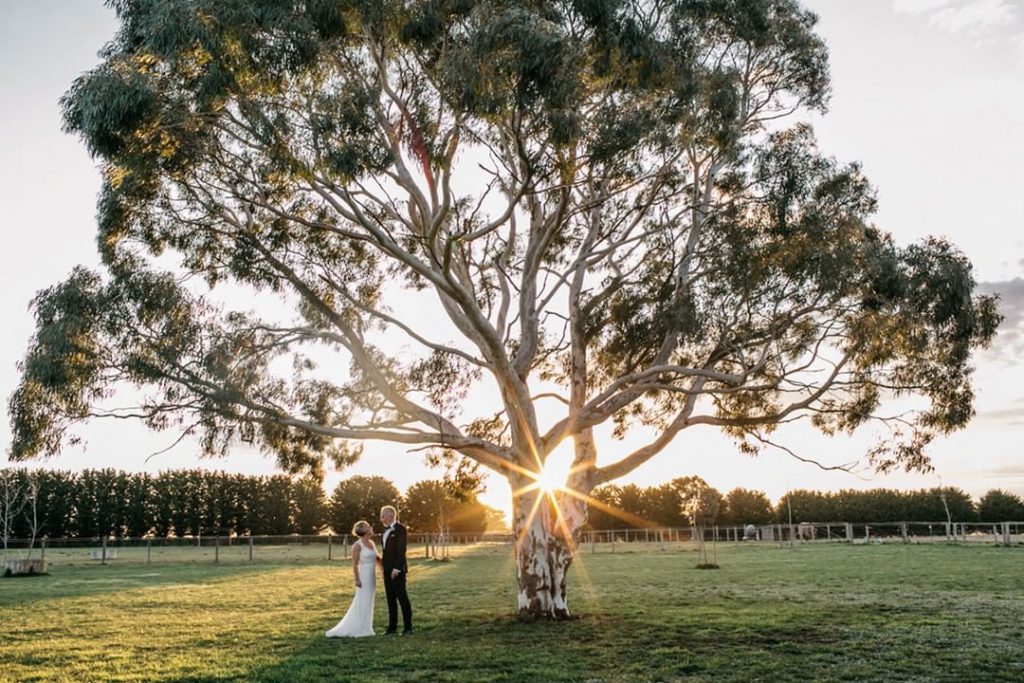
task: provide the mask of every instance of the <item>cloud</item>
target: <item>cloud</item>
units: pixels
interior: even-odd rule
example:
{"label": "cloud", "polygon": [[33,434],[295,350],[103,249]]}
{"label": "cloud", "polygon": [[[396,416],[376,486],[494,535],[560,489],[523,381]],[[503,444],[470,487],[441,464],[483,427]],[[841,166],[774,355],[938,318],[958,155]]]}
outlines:
{"label": "cloud", "polygon": [[[949,474],[964,478],[969,477],[975,480],[975,485],[985,485],[980,482],[989,482],[988,486],[1012,491],[1016,488],[1019,493],[1024,494],[1019,485],[1024,484],[1024,464],[1016,463],[1010,463],[982,469],[966,469],[950,471]],[[992,486],[993,482],[997,486]]]}
{"label": "cloud", "polygon": [[1018,401],[1010,405],[1011,407],[995,410],[983,411],[978,413],[978,418],[1001,423],[1007,426],[1017,426],[1024,425],[1024,401]]}
{"label": "cloud", "polygon": [[[991,350],[998,358],[1012,363],[1024,358],[1024,278],[1018,277],[1008,281],[980,282],[977,287],[978,293],[999,295],[999,310],[1004,316]],[[1024,417],[1024,408],[1022,408],[1018,417]]]}
{"label": "cloud", "polygon": [[1024,67],[1024,33],[1021,33],[1013,38],[1012,46],[1017,63],[1022,67]]}
{"label": "cloud", "polygon": [[1012,0],[893,0],[893,10],[898,13],[914,15],[926,15],[930,25],[951,33],[965,33],[980,35],[1011,24],[1018,17]]}
{"label": "cloud", "polygon": [[981,471],[983,474],[998,477],[1011,477],[1024,478],[1024,464],[1009,464]]}
{"label": "cloud", "polygon": [[969,3],[944,8],[932,14],[929,20],[931,24],[952,33],[957,33],[962,31],[975,32],[981,32],[1011,23],[1015,15],[1013,7],[1005,0],[973,0]]}
{"label": "cloud", "polygon": [[894,8],[897,13],[919,14],[931,11],[945,6],[949,4],[952,0],[894,0]]}
{"label": "cloud", "polygon": [[993,281],[979,282],[977,286],[978,291],[983,294],[997,294],[1000,298],[1000,310],[1006,316],[1004,326],[1017,326],[1024,321],[1024,278],[1017,277],[1007,281]]}

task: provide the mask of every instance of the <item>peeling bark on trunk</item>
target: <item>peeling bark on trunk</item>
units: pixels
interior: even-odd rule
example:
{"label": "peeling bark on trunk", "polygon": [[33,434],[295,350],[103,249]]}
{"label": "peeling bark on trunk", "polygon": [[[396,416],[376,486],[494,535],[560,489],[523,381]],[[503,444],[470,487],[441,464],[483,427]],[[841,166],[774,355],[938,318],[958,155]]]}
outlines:
{"label": "peeling bark on trunk", "polygon": [[581,502],[567,495],[556,495],[554,499],[545,492],[535,490],[513,497],[513,526],[517,539],[515,544],[518,612],[521,618],[562,620],[570,617],[566,587],[566,581],[580,529],[586,520],[586,508]]}
{"label": "peeling bark on trunk", "polygon": [[550,500],[544,492],[533,491],[513,498],[517,588],[517,606],[520,617],[536,619],[564,619],[570,617],[566,596],[566,578],[571,558],[563,538],[559,537],[556,527],[556,515]]}

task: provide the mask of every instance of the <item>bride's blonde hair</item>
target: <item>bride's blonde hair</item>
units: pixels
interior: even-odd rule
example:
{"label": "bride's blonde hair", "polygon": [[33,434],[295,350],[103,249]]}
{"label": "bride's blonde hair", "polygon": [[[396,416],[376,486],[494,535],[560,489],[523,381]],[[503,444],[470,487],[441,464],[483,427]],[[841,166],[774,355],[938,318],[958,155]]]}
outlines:
{"label": "bride's blonde hair", "polygon": [[361,520],[356,522],[352,528],[352,534],[358,537],[362,537],[369,531],[370,527],[369,521]]}

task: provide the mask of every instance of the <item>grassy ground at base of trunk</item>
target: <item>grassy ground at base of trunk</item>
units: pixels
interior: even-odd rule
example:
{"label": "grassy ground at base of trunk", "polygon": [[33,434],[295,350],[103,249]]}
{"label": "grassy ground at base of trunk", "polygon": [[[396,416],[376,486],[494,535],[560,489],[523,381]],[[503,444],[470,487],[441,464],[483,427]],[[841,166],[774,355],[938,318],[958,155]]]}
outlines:
{"label": "grassy ground at base of trunk", "polygon": [[[696,553],[680,550],[583,554],[571,568],[570,606],[579,618],[563,623],[520,623],[514,619],[513,565],[507,548],[462,548],[450,562],[414,560],[409,585],[416,616],[413,636],[328,640],[322,634],[340,618],[351,597],[351,570],[343,561],[219,566],[205,564],[58,566],[51,577],[0,579],[0,681],[467,681],[878,680],[1024,680],[1024,547],[810,545],[793,547],[720,546],[716,570],[696,571]],[[385,624],[386,607],[379,591],[375,624]]]}

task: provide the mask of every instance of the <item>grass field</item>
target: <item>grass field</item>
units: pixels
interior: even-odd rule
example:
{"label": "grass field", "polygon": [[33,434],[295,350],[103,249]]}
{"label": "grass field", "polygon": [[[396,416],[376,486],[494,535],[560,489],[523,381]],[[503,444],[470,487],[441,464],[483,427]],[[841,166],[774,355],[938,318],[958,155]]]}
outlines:
{"label": "grass field", "polygon": [[[251,564],[167,563],[58,564],[51,577],[0,579],[0,681],[456,681],[772,681],[801,680],[898,681],[1024,681],[1024,547],[933,545],[834,546],[720,546],[717,570],[696,571],[694,552],[681,549],[585,554],[572,570],[571,606],[580,618],[564,623],[521,624],[509,616],[515,599],[507,547],[460,548],[450,563],[415,559],[409,581],[418,627],[414,636],[327,641],[322,633],[340,618],[351,596],[351,573],[344,562],[303,558]],[[376,624],[384,625],[386,610],[382,592],[378,594]]]}

